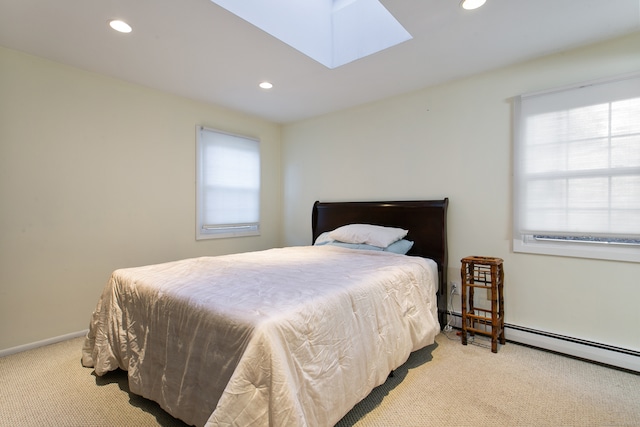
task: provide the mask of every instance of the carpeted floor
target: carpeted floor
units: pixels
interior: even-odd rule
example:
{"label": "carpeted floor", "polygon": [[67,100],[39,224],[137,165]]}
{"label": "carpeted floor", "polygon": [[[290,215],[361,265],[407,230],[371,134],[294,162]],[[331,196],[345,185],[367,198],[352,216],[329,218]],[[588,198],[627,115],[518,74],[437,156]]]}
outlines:
{"label": "carpeted floor", "polygon": [[[417,352],[382,385],[376,389],[339,422],[339,427],[446,426],[555,426],[640,426],[640,375],[616,370],[510,343],[501,347],[496,355],[491,352],[479,337],[474,345],[462,346],[454,332],[439,335],[435,344]],[[26,352],[0,358],[0,426],[185,426],[153,403],[129,392],[125,372],[114,372],[99,378],[80,364],[80,352],[83,339],[79,338]]]}

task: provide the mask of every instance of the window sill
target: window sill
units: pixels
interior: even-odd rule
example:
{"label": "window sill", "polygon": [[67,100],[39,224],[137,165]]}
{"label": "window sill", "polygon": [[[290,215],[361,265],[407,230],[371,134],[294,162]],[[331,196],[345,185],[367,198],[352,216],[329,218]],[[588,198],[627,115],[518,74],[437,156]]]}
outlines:
{"label": "window sill", "polygon": [[640,263],[640,247],[599,244],[583,244],[572,242],[553,242],[545,241],[525,242],[519,239],[513,239],[513,251],[517,253],[527,253],[571,257],[632,262]]}
{"label": "window sill", "polygon": [[253,236],[260,236],[260,230],[251,231],[240,231],[220,233],[211,233],[197,232],[196,236],[196,240],[218,239],[223,238],[231,238]]}

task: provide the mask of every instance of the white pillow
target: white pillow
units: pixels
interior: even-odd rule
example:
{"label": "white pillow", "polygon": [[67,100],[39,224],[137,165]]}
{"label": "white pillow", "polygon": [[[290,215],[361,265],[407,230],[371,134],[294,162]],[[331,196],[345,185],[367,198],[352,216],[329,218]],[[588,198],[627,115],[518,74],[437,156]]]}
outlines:
{"label": "white pillow", "polygon": [[343,242],[349,243],[366,244],[385,248],[391,244],[403,238],[407,235],[408,231],[399,228],[387,227],[365,224],[350,224],[338,228],[330,232],[329,235],[332,239]]}

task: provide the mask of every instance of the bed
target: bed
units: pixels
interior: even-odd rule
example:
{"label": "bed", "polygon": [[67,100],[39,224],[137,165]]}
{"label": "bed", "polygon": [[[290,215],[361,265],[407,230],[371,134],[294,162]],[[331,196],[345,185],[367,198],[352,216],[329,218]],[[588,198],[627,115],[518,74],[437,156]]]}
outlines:
{"label": "bed", "polygon": [[[315,202],[312,213],[312,245],[212,257],[203,257],[114,271],[97,304],[82,351],[82,362],[99,376],[116,369],[127,370],[130,391],[157,402],[165,411],[193,426],[332,426],[406,360],[411,352],[433,343],[446,314],[446,214],[448,199],[429,201],[372,202]],[[407,255],[320,243],[331,232],[358,223],[408,231],[403,240],[413,242]]]}

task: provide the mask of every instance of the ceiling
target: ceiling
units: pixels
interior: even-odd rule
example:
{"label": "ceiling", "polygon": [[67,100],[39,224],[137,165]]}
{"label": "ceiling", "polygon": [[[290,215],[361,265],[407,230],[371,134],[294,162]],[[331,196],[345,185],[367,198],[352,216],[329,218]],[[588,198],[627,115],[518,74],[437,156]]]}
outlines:
{"label": "ceiling", "polygon": [[[381,0],[384,5],[409,32],[414,39],[334,69],[329,69],[208,0],[0,0],[0,45],[108,76],[247,113],[278,123],[289,123],[408,92],[492,69],[630,33],[640,31],[640,0],[490,0],[480,9],[468,12],[459,7],[459,0]],[[115,33],[106,22],[115,18],[124,19],[134,28],[131,34]],[[274,88],[268,91],[257,87],[262,80],[272,81]]]}

